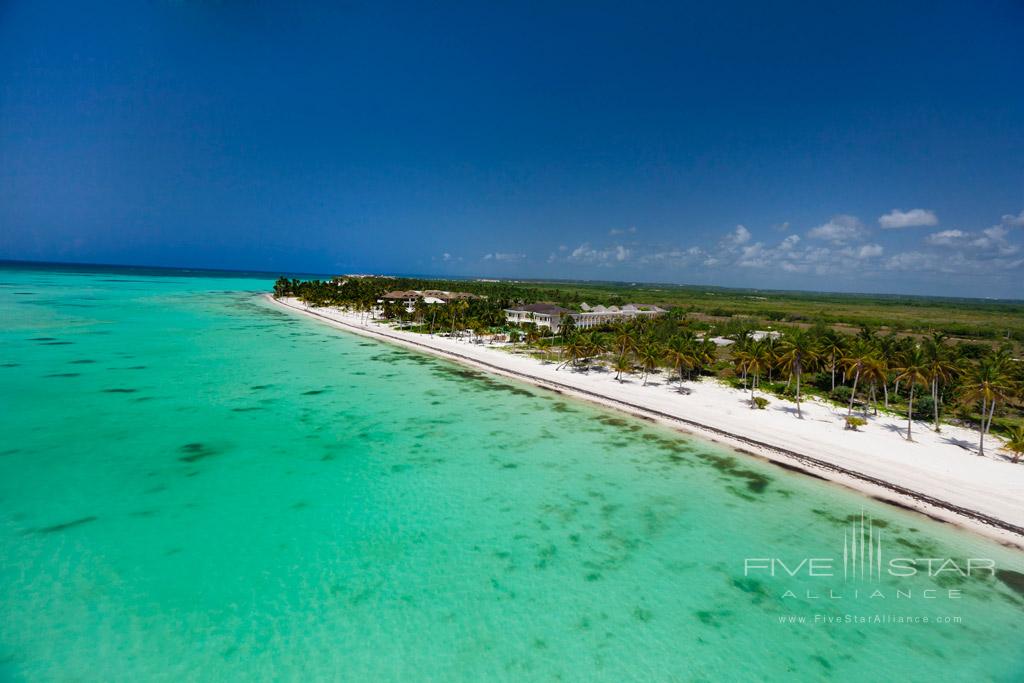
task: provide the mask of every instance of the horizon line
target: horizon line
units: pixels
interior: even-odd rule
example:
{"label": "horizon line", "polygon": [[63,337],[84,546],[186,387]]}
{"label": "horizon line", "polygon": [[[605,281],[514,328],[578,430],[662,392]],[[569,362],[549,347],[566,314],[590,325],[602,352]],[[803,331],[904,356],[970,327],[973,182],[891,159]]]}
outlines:
{"label": "horizon line", "polygon": [[[786,289],[735,287],[707,284],[636,280],[607,280],[560,278],[500,277],[482,275],[448,275],[381,272],[377,273],[351,273],[401,278],[446,281],[485,280],[508,283],[598,284],[660,286],[680,288],[703,288],[733,292],[750,292],[784,294],[813,294],[857,297],[901,297],[919,299],[978,301],[991,303],[1024,304],[1024,299],[930,294],[914,294],[898,292],[863,292],[803,289]],[[273,270],[196,266],[173,266],[136,263],[117,263],[78,261],[49,261],[41,260],[0,258],[0,266],[12,264],[103,268],[143,268],[152,270],[219,273],[257,274],[280,277],[291,276],[309,276],[332,278],[350,273],[337,273],[331,274],[297,270]]]}

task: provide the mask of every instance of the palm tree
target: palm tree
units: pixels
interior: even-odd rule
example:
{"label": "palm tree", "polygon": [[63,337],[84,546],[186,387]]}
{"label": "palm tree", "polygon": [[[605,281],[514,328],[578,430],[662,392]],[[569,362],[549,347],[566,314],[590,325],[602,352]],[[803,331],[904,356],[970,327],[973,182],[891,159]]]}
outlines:
{"label": "palm tree", "polygon": [[528,345],[534,345],[541,339],[541,334],[534,323],[524,323],[526,324],[525,340]]}
{"label": "palm tree", "polygon": [[751,401],[753,407],[754,390],[759,387],[760,379],[761,374],[771,365],[771,354],[766,343],[766,338],[752,343],[747,352],[747,370],[753,377],[751,384]]}
{"label": "palm tree", "polygon": [[773,370],[778,366],[777,339],[773,336],[769,336],[763,340],[766,357],[768,376],[768,380],[770,383],[773,379]]}
{"label": "palm tree", "polygon": [[889,372],[893,366],[897,354],[896,343],[896,338],[892,335],[878,338],[877,344],[879,355],[879,359],[884,367],[885,377],[882,382],[885,409],[889,410],[889,394],[888,390]]}
{"label": "palm tree", "polygon": [[[861,368],[861,377],[868,382],[871,389],[871,399],[874,404],[874,414],[878,415],[876,387],[880,383],[884,388],[888,380],[888,366],[885,360],[876,355],[868,358]],[[865,408],[864,415],[867,416],[867,407],[865,403]]]}
{"label": "palm tree", "polygon": [[631,373],[632,369],[632,362],[630,358],[625,355],[620,355],[615,358],[614,367],[616,374],[615,379],[621,383],[622,381],[622,373]]}
{"label": "palm tree", "polygon": [[732,354],[733,358],[733,362],[736,370],[741,376],[744,392],[747,387],[747,376],[751,360],[751,356],[749,352],[746,348],[735,348]]}
{"label": "palm tree", "polygon": [[712,340],[705,338],[699,345],[695,347],[695,358],[696,362],[695,369],[699,372],[703,372],[709,365],[713,365],[717,358],[718,347]]}
{"label": "palm tree", "polygon": [[999,449],[1013,454],[1012,460],[1013,464],[1019,462],[1024,453],[1024,423],[1017,425],[1009,430],[1009,437],[1007,442]]}
{"label": "palm tree", "polygon": [[565,361],[555,369],[557,370],[571,363],[574,367],[578,365],[579,360],[588,357],[589,349],[585,337],[581,334],[576,334],[572,335],[563,345]]}
{"label": "palm tree", "polygon": [[559,347],[559,361],[562,362],[563,354],[567,349],[567,340],[572,338],[576,331],[575,318],[570,315],[565,315],[560,320],[558,327],[558,332],[561,337],[562,342]]}
{"label": "palm tree", "polygon": [[612,346],[621,357],[629,354],[635,352],[637,347],[636,340],[632,332],[626,325],[622,324],[617,326],[613,334]]}
{"label": "palm tree", "polygon": [[946,334],[936,333],[925,345],[928,358],[928,367],[931,380],[931,388],[934,410],[934,432],[940,432],[939,411],[939,405],[941,397],[941,386],[949,381],[958,374],[960,369],[950,356],[948,349],[943,343]]}
{"label": "palm tree", "polygon": [[961,388],[963,401],[972,402],[981,401],[981,419],[979,427],[979,437],[978,456],[984,456],[984,437],[990,426],[997,401],[1007,401],[1011,396],[1012,388],[1006,368],[1006,364],[1001,357],[994,354],[985,358],[971,369],[970,373]]}
{"label": "palm tree", "polygon": [[811,369],[818,358],[816,346],[810,334],[804,330],[797,330],[783,338],[779,345],[780,356],[779,360],[796,380],[796,393],[797,415],[802,419],[800,400],[801,395],[800,388],[801,377],[804,370]]}
{"label": "palm tree", "polygon": [[862,339],[856,339],[845,352],[840,361],[844,368],[844,373],[853,373],[854,379],[848,410],[848,416],[852,415],[852,410],[859,381],[865,365],[869,363],[874,356],[875,350],[872,344]]}
{"label": "palm tree", "polygon": [[673,369],[677,371],[679,375],[679,379],[678,392],[683,393],[683,371],[692,368],[694,361],[692,349],[692,344],[687,343],[685,339],[678,337],[673,340],[665,351],[665,355],[666,359]]}
{"label": "palm tree", "polygon": [[646,386],[650,373],[655,370],[662,358],[662,354],[660,346],[655,342],[651,341],[647,341],[639,346],[638,359],[644,371],[644,378],[643,385]]}
{"label": "palm tree", "polygon": [[836,384],[835,380],[837,364],[844,355],[846,348],[845,338],[840,334],[830,329],[822,336],[819,351],[822,357],[829,357],[829,367],[831,374],[831,391],[834,392]]}
{"label": "palm tree", "polygon": [[468,310],[468,304],[465,300],[460,300],[449,303],[448,307],[451,320],[451,334],[454,338],[456,324],[460,315],[464,315],[465,311]]}
{"label": "palm tree", "polygon": [[908,417],[907,440],[912,442],[912,418],[914,391],[917,385],[925,387],[929,386],[929,379],[928,360],[927,356],[920,346],[915,346],[904,352],[901,358],[901,366],[896,368],[897,376],[897,381],[906,383],[910,387],[908,406]]}
{"label": "palm tree", "polygon": [[596,331],[592,330],[586,334],[586,341],[588,348],[588,355],[595,357],[599,357],[608,351],[608,346],[604,336]]}

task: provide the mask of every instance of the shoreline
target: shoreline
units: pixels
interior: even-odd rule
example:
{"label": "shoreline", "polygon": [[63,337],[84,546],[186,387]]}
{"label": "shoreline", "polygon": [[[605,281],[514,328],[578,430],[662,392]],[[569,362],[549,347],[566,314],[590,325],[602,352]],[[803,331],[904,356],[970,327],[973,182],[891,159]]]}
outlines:
{"label": "shoreline", "polygon": [[[741,404],[748,393],[707,381],[688,384],[693,393],[684,396],[653,382],[641,394],[631,382],[619,383],[609,377],[555,370],[553,365],[468,342],[395,330],[379,324],[362,324],[360,316],[331,309],[313,309],[295,300],[276,299],[269,293],[262,298],[281,308],[315,319],[342,330],[444,358],[476,369],[522,381],[547,390],[626,413],[732,449],[788,470],[837,484],[890,505],[917,512],[937,521],[951,524],[993,539],[1004,545],[1024,550],[1024,466],[967,453],[963,436],[977,433],[951,426],[944,428],[955,436],[938,437],[921,422],[921,437],[932,435],[928,443],[908,442],[898,434],[867,433],[844,433],[830,417],[833,407],[807,399],[801,404],[809,419],[798,421],[786,408],[755,412]],[[871,446],[891,451],[931,450],[926,456],[915,454],[917,463],[872,457]],[[872,424],[892,433],[895,418],[880,415]],[[765,423],[760,429],[751,429],[752,417]],[[837,437],[823,443],[813,439],[816,435]],[[881,444],[878,435],[894,440],[892,444]],[[1001,487],[1005,489],[998,498],[991,495]],[[831,430],[812,423],[830,423]]]}

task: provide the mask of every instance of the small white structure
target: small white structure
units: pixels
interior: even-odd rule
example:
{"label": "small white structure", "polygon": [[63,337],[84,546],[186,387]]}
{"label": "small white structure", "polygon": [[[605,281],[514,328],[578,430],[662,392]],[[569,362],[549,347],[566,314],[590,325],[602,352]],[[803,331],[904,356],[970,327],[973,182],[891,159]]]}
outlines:
{"label": "small white structure", "polygon": [[454,292],[439,290],[410,290],[406,291],[399,290],[386,293],[377,303],[382,305],[385,301],[400,302],[404,303],[406,311],[410,313],[414,312],[416,301],[421,300],[426,304],[446,304],[455,300],[465,300],[477,298],[476,295],[464,292]]}
{"label": "small white structure", "polygon": [[782,336],[780,332],[776,331],[756,330],[750,333],[750,338],[754,341],[760,341],[767,338],[774,340],[778,339]]}

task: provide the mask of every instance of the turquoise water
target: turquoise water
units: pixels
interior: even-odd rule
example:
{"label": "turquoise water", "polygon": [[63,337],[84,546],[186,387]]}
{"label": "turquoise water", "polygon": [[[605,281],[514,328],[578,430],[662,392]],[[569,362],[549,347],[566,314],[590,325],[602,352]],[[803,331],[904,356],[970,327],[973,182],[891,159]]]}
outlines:
{"label": "turquoise water", "polygon": [[[334,330],[273,308],[257,296],[270,281],[123,272],[69,272],[0,268],[0,680],[672,680],[1023,680],[1021,554],[914,515],[639,421]],[[796,567],[800,558],[840,555],[850,520],[863,512],[881,529],[887,556],[990,558],[1000,575],[887,577],[869,587],[889,594],[869,599],[850,593],[869,584],[832,578],[744,573],[744,558],[777,557]],[[814,615],[928,617],[929,623],[815,624]],[[833,589],[844,598],[809,597]]]}

